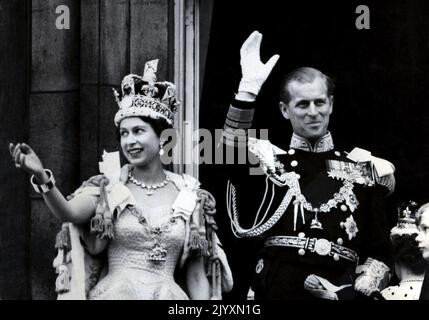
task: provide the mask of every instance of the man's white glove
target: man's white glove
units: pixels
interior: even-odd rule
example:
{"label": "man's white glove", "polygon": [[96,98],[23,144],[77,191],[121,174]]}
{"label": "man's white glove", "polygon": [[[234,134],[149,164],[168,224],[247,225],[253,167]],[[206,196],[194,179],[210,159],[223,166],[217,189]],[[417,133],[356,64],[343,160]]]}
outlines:
{"label": "man's white glove", "polygon": [[279,58],[278,53],[270,58],[266,64],[262,63],[260,57],[260,47],[262,39],[262,34],[257,31],[254,31],[243,44],[240,51],[242,75],[238,91],[251,93],[257,96],[259,92],[264,82],[265,82]]}
{"label": "man's white glove", "polygon": [[373,294],[382,290],[386,287],[390,280],[390,269],[384,263],[372,258],[368,258],[363,265],[359,265],[356,269],[356,273],[361,275],[355,280],[355,290],[369,297],[373,295]]}
{"label": "man's white glove", "polygon": [[380,291],[376,286],[376,284],[374,278],[370,276],[366,275],[359,276],[355,283],[355,290],[366,296],[371,297],[375,292],[379,292]]}
{"label": "man's white glove", "polygon": [[344,287],[348,286],[348,285],[341,287],[337,287],[335,286],[327,280],[318,276],[311,274],[306,279],[304,283],[304,289],[308,291],[313,295],[318,298],[330,300],[338,300],[338,295],[337,297],[336,291],[340,290]]}

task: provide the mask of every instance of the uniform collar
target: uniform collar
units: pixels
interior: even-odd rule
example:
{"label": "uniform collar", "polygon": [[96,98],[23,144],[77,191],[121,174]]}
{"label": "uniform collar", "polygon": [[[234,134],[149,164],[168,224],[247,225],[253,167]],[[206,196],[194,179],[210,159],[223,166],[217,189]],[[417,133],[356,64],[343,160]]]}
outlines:
{"label": "uniform collar", "polygon": [[290,144],[290,148],[297,149],[305,151],[318,153],[330,151],[334,149],[333,139],[329,131],[324,136],[320,137],[313,146],[308,140],[294,133],[293,133]]}

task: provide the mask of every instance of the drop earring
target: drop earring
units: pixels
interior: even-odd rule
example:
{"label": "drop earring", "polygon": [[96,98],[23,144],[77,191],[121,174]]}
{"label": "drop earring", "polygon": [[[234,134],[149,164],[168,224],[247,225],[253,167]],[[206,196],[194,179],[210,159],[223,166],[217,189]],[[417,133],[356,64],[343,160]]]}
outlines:
{"label": "drop earring", "polygon": [[162,143],[160,143],[160,146],[159,155],[162,156],[164,155],[164,151]]}

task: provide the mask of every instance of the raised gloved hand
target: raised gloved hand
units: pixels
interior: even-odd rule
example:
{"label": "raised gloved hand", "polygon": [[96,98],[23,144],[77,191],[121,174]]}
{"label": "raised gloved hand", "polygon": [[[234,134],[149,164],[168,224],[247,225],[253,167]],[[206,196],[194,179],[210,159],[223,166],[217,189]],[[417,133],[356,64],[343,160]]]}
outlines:
{"label": "raised gloved hand", "polygon": [[[338,296],[337,295],[334,291],[328,290],[322,283],[319,279],[323,279],[325,283],[330,283],[325,279],[321,278],[313,274],[311,274],[305,279],[304,284],[304,289],[308,291],[315,296],[322,299],[334,300],[338,300]],[[332,287],[334,287],[333,284]]]}
{"label": "raised gloved hand", "polygon": [[262,34],[257,31],[254,31],[243,44],[240,51],[241,60],[242,78],[239,87],[239,92],[247,92],[256,95],[258,94],[264,82],[265,82],[279,58],[278,54],[272,56],[265,64],[261,62],[260,55],[260,47],[262,39]]}

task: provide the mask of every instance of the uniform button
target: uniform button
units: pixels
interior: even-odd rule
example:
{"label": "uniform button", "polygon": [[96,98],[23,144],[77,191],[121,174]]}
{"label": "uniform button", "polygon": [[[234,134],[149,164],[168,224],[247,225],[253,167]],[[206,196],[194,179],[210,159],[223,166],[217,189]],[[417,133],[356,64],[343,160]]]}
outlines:
{"label": "uniform button", "polygon": [[340,207],[343,212],[346,212],[347,210],[347,206],[343,204],[344,205],[340,205],[342,206]]}
{"label": "uniform button", "polygon": [[298,250],[298,254],[302,256],[305,254],[305,250],[301,248],[301,249]]}
{"label": "uniform button", "polygon": [[290,155],[294,155],[295,154],[295,150],[294,149],[290,149],[289,151],[288,149],[288,154]]}
{"label": "uniform button", "polygon": [[344,228],[344,224],[345,226],[344,222],[340,222],[340,227],[343,228]]}
{"label": "uniform button", "polygon": [[255,272],[258,274],[261,272],[264,266],[263,259],[260,259],[257,264]]}
{"label": "uniform button", "polygon": [[339,245],[343,245],[343,239],[342,238],[338,238],[337,240],[337,244]]}
{"label": "uniform button", "polygon": [[339,260],[339,255],[338,254],[334,254],[333,257],[334,260],[337,261]]}
{"label": "uniform button", "polygon": [[304,232],[300,232],[298,235],[299,238],[304,238],[305,237],[305,233]]}
{"label": "uniform button", "polygon": [[299,163],[295,160],[294,159],[291,163],[292,168],[293,167],[296,167],[298,164]]}
{"label": "uniform button", "polygon": [[340,156],[342,154],[338,151],[336,151],[334,152],[336,156]]}

